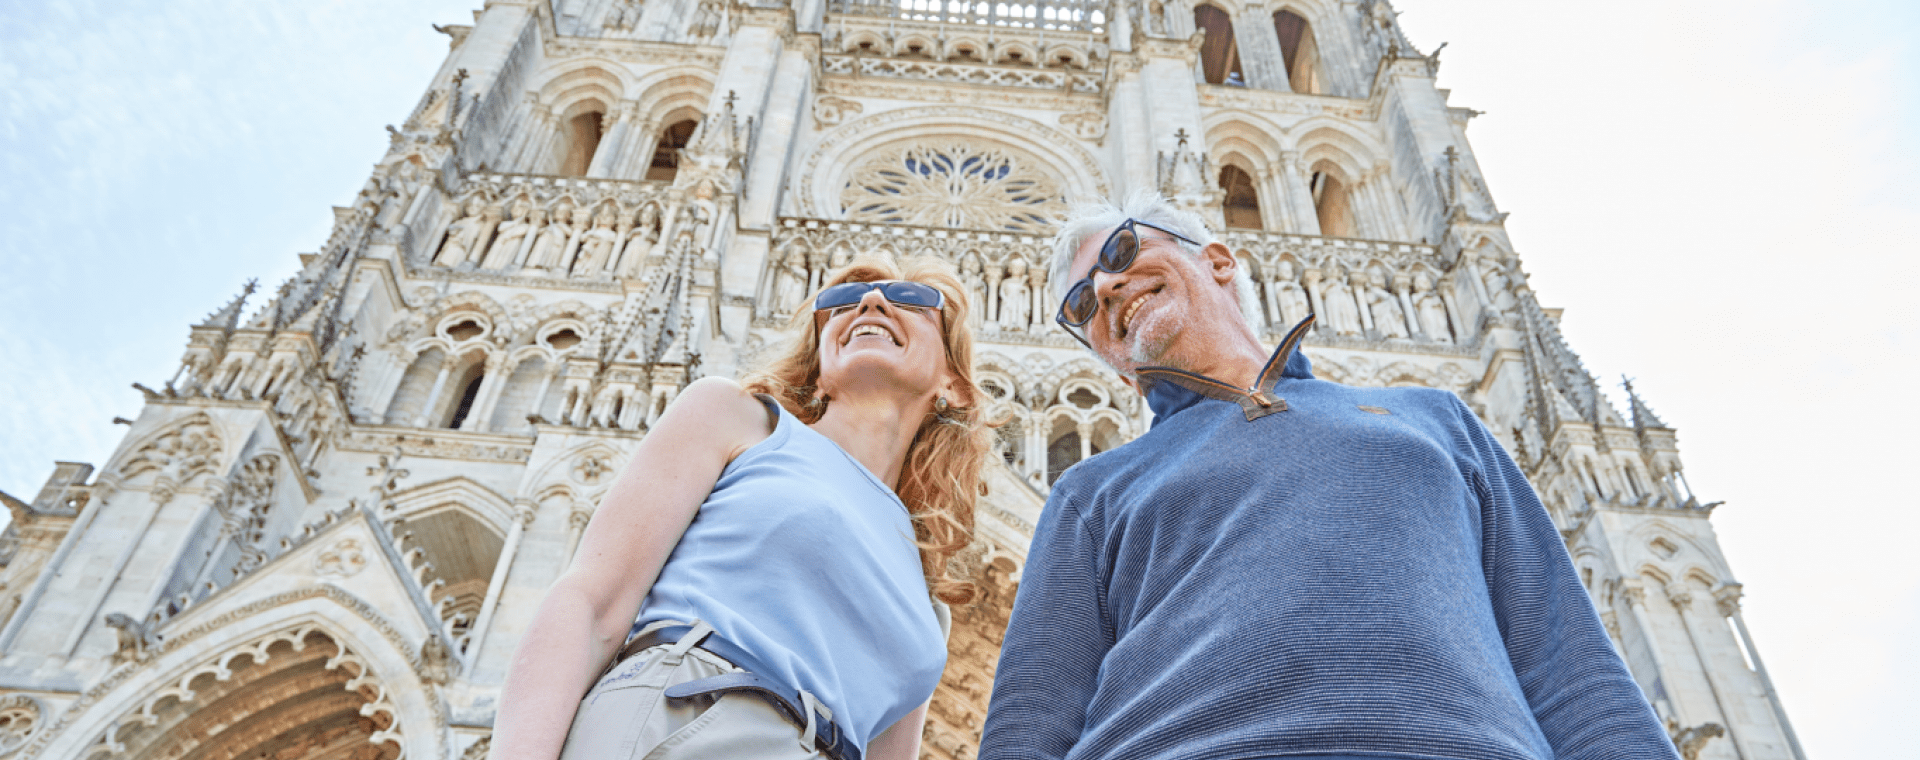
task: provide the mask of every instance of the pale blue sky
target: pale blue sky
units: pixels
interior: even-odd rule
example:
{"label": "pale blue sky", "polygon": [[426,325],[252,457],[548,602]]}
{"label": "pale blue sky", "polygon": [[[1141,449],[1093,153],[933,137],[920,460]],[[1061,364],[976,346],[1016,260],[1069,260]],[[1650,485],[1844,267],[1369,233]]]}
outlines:
{"label": "pale blue sky", "polygon": [[[1920,757],[1913,683],[1920,683],[1920,569],[1909,539],[1920,527],[1920,498],[1903,482],[1920,416],[1909,399],[1920,370],[1913,292],[1920,280],[1920,48],[1920,3],[1858,0],[1623,0],[1607,3],[1402,0],[1403,24],[1423,50],[1447,41],[1440,78],[1455,104],[1487,111],[1468,131],[1541,300],[1567,309],[1563,327],[1592,370],[1611,384],[1625,372],[1680,435],[1691,483],[1704,499],[1725,501],[1714,522],[1747,594],[1747,618],[1812,757]],[[10,3],[0,30],[0,374],[0,490],[30,498],[58,459],[101,462],[125,431],[108,420],[138,412],[134,381],[156,386],[172,374],[190,325],[254,277],[270,288],[326,239],[333,205],[349,202],[387,142],[382,125],[404,119],[447,49],[428,23],[466,23],[478,0],[263,3],[228,0],[110,2]]]}

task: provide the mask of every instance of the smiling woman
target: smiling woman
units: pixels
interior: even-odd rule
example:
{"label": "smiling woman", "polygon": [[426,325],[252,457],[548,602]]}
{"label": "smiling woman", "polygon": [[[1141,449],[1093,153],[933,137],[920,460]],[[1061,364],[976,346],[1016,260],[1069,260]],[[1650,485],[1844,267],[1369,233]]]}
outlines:
{"label": "smiling woman", "polygon": [[742,385],[715,376],[692,383],[656,422],[585,529],[572,567],[549,591],[515,654],[496,722],[494,752],[511,757],[597,758],[623,747],[651,757],[916,758],[928,702],[945,666],[946,603],[968,604],[978,592],[956,555],[973,541],[973,514],[994,425],[980,410],[985,397],[972,378],[973,349],[963,288],[951,265],[937,260],[863,258],[832,274],[812,303],[793,314],[794,338],[786,352]]}

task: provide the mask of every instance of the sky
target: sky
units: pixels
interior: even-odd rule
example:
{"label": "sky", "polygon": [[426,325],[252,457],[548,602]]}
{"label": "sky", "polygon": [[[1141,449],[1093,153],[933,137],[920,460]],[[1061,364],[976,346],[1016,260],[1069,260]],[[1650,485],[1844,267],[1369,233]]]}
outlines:
{"label": "sky", "polygon": [[[1439,79],[1456,104],[1483,111],[1467,133],[1541,302],[1566,309],[1561,326],[1589,369],[1609,385],[1628,375],[1649,405],[1678,431],[1690,485],[1706,501],[1724,501],[1712,521],[1746,594],[1745,617],[1810,757],[1919,758],[1920,570],[1909,539],[1920,527],[1920,498],[1901,476],[1919,448],[1908,437],[1920,424],[1910,388],[1920,376],[1920,317],[1911,304],[1920,269],[1920,46],[1920,4],[1895,0],[1617,0],[1604,5],[1533,0],[1400,0],[1402,25],[1422,51],[1446,42]],[[467,23],[478,0],[263,3],[240,0],[78,1],[7,5],[0,28],[0,490],[30,500],[58,460],[104,462],[141,405],[133,381],[157,387],[175,371],[190,325],[232,297],[250,277],[270,288],[297,269],[296,253],[320,248],[332,224],[331,206],[348,203],[387,144],[383,127],[410,112],[448,48],[430,24]]]}

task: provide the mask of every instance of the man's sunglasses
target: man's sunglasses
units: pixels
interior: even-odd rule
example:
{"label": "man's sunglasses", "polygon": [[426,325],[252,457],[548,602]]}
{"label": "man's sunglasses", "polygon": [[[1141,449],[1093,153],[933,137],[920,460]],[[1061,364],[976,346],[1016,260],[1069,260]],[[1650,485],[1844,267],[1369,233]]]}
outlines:
{"label": "man's sunglasses", "polygon": [[869,291],[878,290],[886,300],[898,306],[916,309],[941,309],[944,305],[944,293],[936,288],[919,282],[895,280],[847,282],[827,287],[817,296],[814,304],[816,312],[830,312],[857,305]]}
{"label": "man's sunglasses", "polygon": [[[1112,232],[1100,248],[1094,268],[1068,289],[1055,321],[1066,327],[1083,326],[1093,318],[1098,309],[1098,299],[1093,280],[1094,275],[1100,271],[1118,274],[1128,269],[1135,260],[1140,248],[1140,236],[1135,227],[1146,227],[1163,232],[1178,240],[1198,246],[1197,242],[1159,226],[1129,218]],[[1085,344],[1085,340],[1068,328],[1069,333]]]}

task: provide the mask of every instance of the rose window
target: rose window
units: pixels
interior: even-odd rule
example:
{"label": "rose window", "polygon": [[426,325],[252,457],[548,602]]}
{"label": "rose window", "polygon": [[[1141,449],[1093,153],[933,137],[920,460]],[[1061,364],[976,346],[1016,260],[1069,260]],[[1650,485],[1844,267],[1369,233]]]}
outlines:
{"label": "rose window", "polygon": [[935,145],[917,144],[883,150],[857,167],[843,190],[841,201],[846,218],[851,221],[999,231],[1039,235],[1051,234],[1053,222],[1064,210],[1057,183],[1037,169],[1038,160],[1007,148],[956,143]]}

